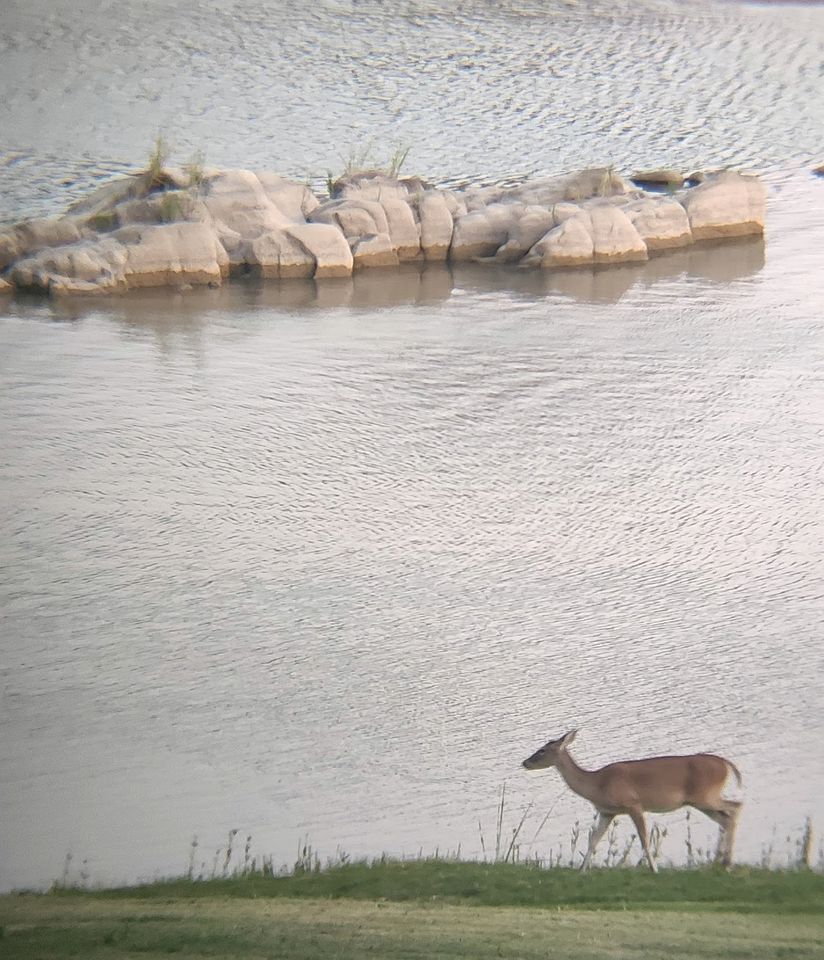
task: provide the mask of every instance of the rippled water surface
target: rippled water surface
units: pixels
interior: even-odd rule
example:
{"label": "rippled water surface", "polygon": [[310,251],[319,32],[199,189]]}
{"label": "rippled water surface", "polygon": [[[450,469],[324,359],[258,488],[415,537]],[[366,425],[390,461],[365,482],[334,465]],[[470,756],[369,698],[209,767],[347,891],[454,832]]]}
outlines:
{"label": "rippled water surface", "polygon": [[[818,6],[675,3],[338,4],[152,3],[137,7],[85,3],[11,4],[0,39],[0,218],[57,210],[96,179],[141,162],[158,127],[186,154],[205,146],[208,160],[320,177],[355,145],[387,156],[396,143],[411,142],[410,166],[444,182],[556,172],[590,162],[748,165],[762,170],[769,190],[767,241],[669,255],[642,266],[548,275],[476,268],[364,273],[352,281],[280,284],[64,305],[15,299],[0,307],[0,722],[0,889],[57,878],[65,859],[104,882],[185,869],[192,834],[207,869],[230,828],[253,834],[255,851],[289,861],[305,835],[323,853],[414,853],[449,848],[480,855],[479,819],[490,844],[501,783],[507,781],[509,826],[532,800],[527,842],[553,802],[552,820],[528,851],[546,855],[589,810],[550,773],[525,774],[518,763],[543,740],[577,724],[576,756],[587,765],[652,752],[722,751],[742,767],[748,788],[739,855],[757,861],[770,843],[785,858],[808,814],[823,830],[824,522],[824,185],[805,170],[820,147],[824,11]],[[684,813],[669,815],[665,857],[683,858]]]}

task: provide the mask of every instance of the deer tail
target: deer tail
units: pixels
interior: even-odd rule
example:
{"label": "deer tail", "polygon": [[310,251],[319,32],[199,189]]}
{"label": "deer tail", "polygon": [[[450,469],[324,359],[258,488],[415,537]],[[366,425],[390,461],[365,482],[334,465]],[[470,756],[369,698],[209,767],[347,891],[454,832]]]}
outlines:
{"label": "deer tail", "polygon": [[734,775],[737,781],[738,786],[741,787],[743,783],[743,779],[742,775],[740,771],[735,764],[728,760],[725,761],[727,765]]}

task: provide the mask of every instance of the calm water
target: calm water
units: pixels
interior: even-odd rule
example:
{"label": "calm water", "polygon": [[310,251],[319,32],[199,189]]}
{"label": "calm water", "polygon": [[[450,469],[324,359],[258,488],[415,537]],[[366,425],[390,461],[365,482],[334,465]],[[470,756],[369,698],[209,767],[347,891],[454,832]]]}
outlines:
{"label": "calm water", "polygon": [[[373,136],[378,158],[411,141],[410,167],[446,182],[557,172],[606,158],[618,165],[738,163],[760,169],[769,185],[768,242],[692,251],[624,269],[551,276],[471,269],[360,275],[352,282],[240,285],[181,298],[164,295],[64,306],[17,300],[0,307],[0,723],[0,890],[59,877],[67,851],[97,880],[122,880],[185,869],[193,833],[208,869],[229,828],[253,834],[254,851],[288,861],[305,835],[324,854],[480,850],[478,819],[490,843],[500,785],[507,781],[510,826],[533,800],[526,841],[553,802],[553,817],[529,852],[548,853],[589,810],[553,773],[526,775],[518,763],[543,740],[577,724],[576,756],[587,765],[649,752],[723,751],[744,770],[748,799],[738,853],[755,861],[772,841],[783,858],[808,814],[824,830],[824,555],[824,183],[807,172],[820,147],[824,9],[813,5],[671,4],[424,4],[195,4],[184,9],[155,0],[141,10],[87,3],[11,4],[0,40],[0,217],[57,210],[96,179],[141,162],[158,127],[168,131],[183,158],[205,144],[208,160],[318,177]],[[682,858],[684,813],[669,815],[665,857]]]}

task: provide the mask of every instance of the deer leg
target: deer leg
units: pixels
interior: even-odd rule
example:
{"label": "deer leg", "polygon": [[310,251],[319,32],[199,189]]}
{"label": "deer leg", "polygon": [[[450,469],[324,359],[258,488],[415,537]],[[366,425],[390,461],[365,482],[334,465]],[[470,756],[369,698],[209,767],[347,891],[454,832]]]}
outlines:
{"label": "deer leg", "polygon": [[642,809],[627,811],[635,826],[650,868],[655,873],[659,872],[652,856],[649,846],[645,819],[644,814]]}
{"label": "deer leg", "polygon": [[738,801],[725,800],[721,806],[715,809],[699,808],[701,812],[720,825],[719,841],[716,856],[716,861],[720,861],[724,867],[729,867],[731,863],[733,845],[738,818],[742,804]]}
{"label": "deer leg", "polygon": [[588,848],[580,869],[584,871],[588,869],[593,855],[598,844],[614,819],[615,814],[600,812],[599,810],[598,819],[590,831]]}
{"label": "deer leg", "polygon": [[726,801],[730,813],[729,823],[725,830],[726,840],[726,848],[724,858],[724,866],[731,867],[733,847],[738,820],[743,804],[739,801]]}

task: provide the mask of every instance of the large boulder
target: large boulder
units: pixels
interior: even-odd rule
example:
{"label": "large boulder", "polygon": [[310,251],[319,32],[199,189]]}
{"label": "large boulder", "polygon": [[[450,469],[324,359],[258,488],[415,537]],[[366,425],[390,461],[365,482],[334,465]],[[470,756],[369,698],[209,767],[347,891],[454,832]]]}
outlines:
{"label": "large boulder", "polygon": [[450,201],[442,191],[430,190],[422,194],[417,201],[417,210],[420,223],[420,244],[424,257],[428,261],[442,261],[447,259],[452,241],[454,225]]}
{"label": "large boulder", "polygon": [[268,171],[257,171],[255,175],[260,183],[267,198],[274,206],[278,210],[290,220],[301,221],[308,219],[309,215],[319,206],[319,202],[308,186]]}
{"label": "large boulder", "polygon": [[693,240],[688,216],[683,206],[675,198],[663,197],[647,197],[629,202],[623,210],[650,251],[654,251],[682,247],[690,244]]}
{"label": "large boulder", "polygon": [[558,205],[554,210],[561,222],[545,234],[530,250],[523,262],[525,266],[536,265],[544,268],[578,266],[583,264],[642,261],[648,258],[646,245],[622,208],[606,201],[593,201],[579,207],[573,204]]}
{"label": "large boulder", "polygon": [[74,243],[80,240],[88,231],[84,230],[82,221],[72,217],[40,218],[23,222],[0,232],[0,272],[16,261],[44,248],[52,248]]}
{"label": "large boulder", "polygon": [[766,190],[758,178],[731,171],[724,171],[708,177],[703,183],[680,194],[679,199],[687,213],[693,238],[697,240],[710,240],[752,235],[762,235],[764,228],[766,201]]}
{"label": "large boulder", "polygon": [[556,217],[552,208],[534,205],[530,205],[525,208],[522,215],[510,229],[506,242],[501,245],[496,252],[495,257],[499,262],[508,263],[516,262],[526,255],[533,246],[550,230],[560,222]]}
{"label": "large boulder", "polygon": [[389,224],[385,209],[381,203],[359,197],[352,197],[343,199],[332,200],[320,205],[311,212],[308,218],[311,222],[326,223],[339,227],[350,244],[363,237],[378,234],[389,234]]}
{"label": "large boulder", "polygon": [[266,279],[277,278],[308,278],[314,275],[316,267],[316,260],[313,254],[287,233],[285,228],[274,228],[245,243],[244,250],[244,259],[247,265],[260,276]]}
{"label": "large boulder", "polygon": [[547,206],[566,201],[579,202],[588,199],[630,194],[634,192],[629,184],[610,168],[589,168],[578,172],[558,177],[541,178],[514,185],[469,188],[465,193],[466,206],[470,211],[479,209],[494,203],[515,202],[527,205]]}
{"label": "large boulder", "polygon": [[343,199],[331,200],[317,207],[309,216],[312,222],[323,223],[339,228],[348,242],[353,256],[353,268],[384,266],[397,266],[399,262],[398,251],[389,233],[389,222],[385,208],[381,203],[354,195]]}
{"label": "large boulder", "polygon": [[317,223],[292,223],[284,228],[284,232],[314,257],[316,265],[313,276],[317,278],[328,277],[342,277],[351,275],[353,267],[353,255],[348,243],[341,231],[332,225]]}
{"label": "large boulder", "polygon": [[575,266],[594,263],[594,244],[589,217],[583,212],[578,215],[569,217],[546,233],[532,248],[522,262],[523,266],[537,266],[545,268]]}
{"label": "large boulder", "polygon": [[109,213],[116,206],[123,201],[144,196],[146,192],[146,182],[144,174],[134,174],[126,177],[122,177],[106,182],[81,199],[70,206],[68,212],[72,216],[84,219],[89,219]]}
{"label": "large boulder", "polygon": [[125,268],[128,257],[125,247],[113,235],[97,239],[82,241],[75,244],[43,249],[31,256],[18,261],[11,270],[9,276],[12,283],[18,288],[39,290],[50,293],[65,292],[110,292],[125,286]]}
{"label": "large boulder", "polygon": [[396,266],[400,263],[397,251],[388,234],[384,233],[362,236],[351,245],[353,260],[353,264],[355,269],[374,267]]}
{"label": "large boulder", "polygon": [[126,252],[126,261],[123,272],[126,284],[129,288],[192,285],[220,285],[222,278],[228,274],[229,258],[210,225],[199,222],[181,222],[168,224],[143,226],[131,225],[114,232],[111,238],[122,245]]}
{"label": "large boulder", "polygon": [[[200,194],[204,205],[220,231],[230,230],[246,241],[251,241],[265,233],[284,227],[292,221],[274,205],[257,176],[250,170],[227,170],[205,181],[201,186]],[[244,256],[243,244],[231,254],[233,261]]]}
{"label": "large boulder", "polygon": [[517,224],[525,209],[523,204],[511,202],[502,202],[488,205],[471,211],[455,220],[449,259],[455,262],[466,262],[495,255],[499,248],[506,243]]}
{"label": "large boulder", "polygon": [[429,188],[429,184],[418,177],[397,178],[388,175],[383,171],[375,170],[353,171],[341,177],[332,184],[331,193],[332,198],[358,197],[381,202],[390,197],[404,200]]}
{"label": "large boulder", "polygon": [[420,228],[416,221],[412,210],[406,198],[389,196],[383,198],[379,201],[384,209],[388,225],[388,232],[393,245],[397,252],[400,261],[409,261],[419,258],[421,251]]}
{"label": "large boulder", "polygon": [[670,168],[656,168],[651,169],[636,171],[631,174],[629,179],[634,183],[640,185],[648,185],[656,187],[665,187],[670,188],[681,187],[685,180],[684,174],[677,170]]}
{"label": "large boulder", "polygon": [[596,263],[642,261],[649,258],[646,245],[626,213],[616,205],[605,203],[594,203],[587,206],[593,243],[593,258]]}

